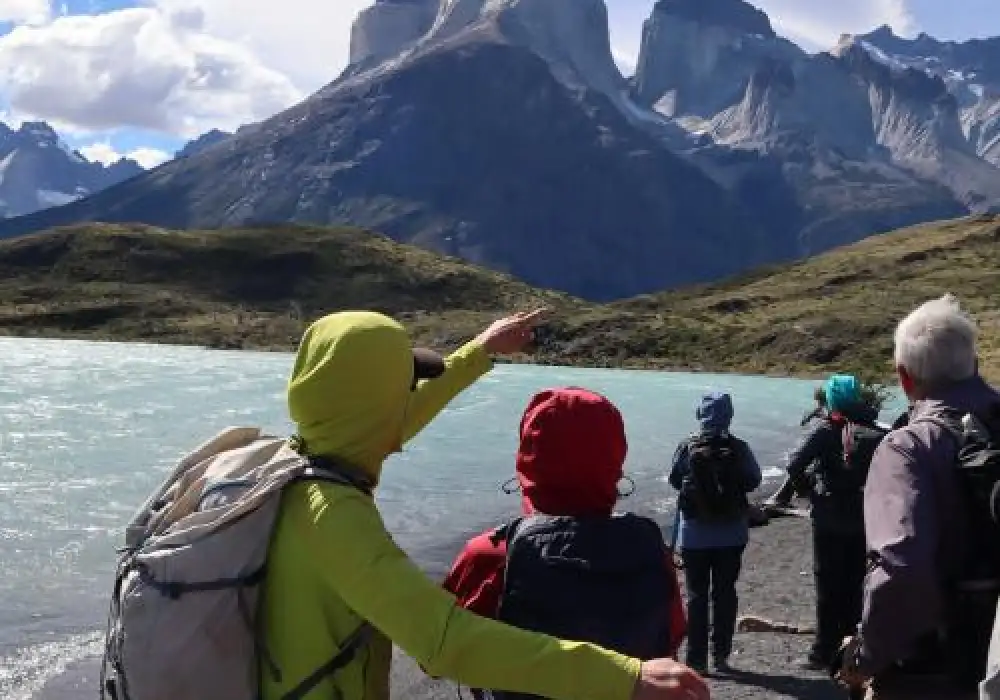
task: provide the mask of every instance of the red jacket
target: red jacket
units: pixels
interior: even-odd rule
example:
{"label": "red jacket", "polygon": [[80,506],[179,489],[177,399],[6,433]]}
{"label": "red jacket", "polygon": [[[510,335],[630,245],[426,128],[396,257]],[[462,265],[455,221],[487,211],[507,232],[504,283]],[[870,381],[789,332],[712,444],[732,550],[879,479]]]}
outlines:
{"label": "red jacket", "polygon": [[[522,419],[516,474],[522,491],[522,511],[526,514],[536,513],[576,516],[610,514],[618,497],[617,485],[621,478],[627,446],[622,418],[616,408],[605,397],[580,389],[545,390],[534,397]],[[496,618],[503,588],[507,543],[491,541],[492,529],[470,540],[457,558],[442,586],[456,596],[460,605],[485,617]],[[672,590],[664,592],[670,597],[670,644],[662,655],[675,657],[686,632],[686,618],[671,554],[664,562],[673,581]]]}

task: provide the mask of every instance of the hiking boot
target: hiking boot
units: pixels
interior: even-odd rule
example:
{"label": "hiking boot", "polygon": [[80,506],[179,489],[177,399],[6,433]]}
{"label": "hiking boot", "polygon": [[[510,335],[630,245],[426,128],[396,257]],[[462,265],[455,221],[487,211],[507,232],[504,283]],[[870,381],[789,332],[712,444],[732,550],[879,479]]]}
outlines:
{"label": "hiking boot", "polygon": [[717,656],[713,658],[713,666],[716,671],[723,673],[731,672],[733,669],[729,662],[729,656]]}

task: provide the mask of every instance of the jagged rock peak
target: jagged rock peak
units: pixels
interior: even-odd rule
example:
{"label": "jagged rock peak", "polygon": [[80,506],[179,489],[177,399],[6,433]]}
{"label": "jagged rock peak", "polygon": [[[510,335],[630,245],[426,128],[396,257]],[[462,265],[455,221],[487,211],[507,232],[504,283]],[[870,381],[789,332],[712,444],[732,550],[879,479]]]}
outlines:
{"label": "jagged rock peak", "polygon": [[585,86],[617,97],[627,85],[614,63],[611,51],[607,9],[604,0],[443,0],[432,26],[417,44],[417,50],[432,49],[471,37],[475,42],[480,37],[499,37],[508,44],[524,48],[546,60],[557,80],[573,87]]}
{"label": "jagged rock peak", "polygon": [[59,137],[53,127],[46,122],[42,121],[24,121],[21,125],[18,131],[20,135],[31,136],[44,141],[57,141]]}
{"label": "jagged rock peak", "polygon": [[908,38],[898,35],[886,24],[869,33],[857,37],[887,52],[902,56],[925,57],[937,54],[950,45],[955,45],[955,42],[942,42],[924,32],[920,32],[915,38]]}
{"label": "jagged rock peak", "polygon": [[377,0],[374,4],[362,11],[351,26],[350,63],[355,66],[374,63],[393,57],[423,37],[433,24],[440,6],[439,0]]}
{"label": "jagged rock peak", "polygon": [[896,61],[876,47],[866,38],[845,35],[830,54],[838,59],[851,71],[871,83],[886,87],[891,86],[908,97],[932,102],[947,98],[949,94],[946,83],[939,76]]}
{"label": "jagged rock peak", "polygon": [[658,0],[654,7],[654,12],[674,16],[698,23],[735,29],[749,35],[758,35],[771,38],[776,36],[767,14],[742,0]]}
{"label": "jagged rock peak", "polygon": [[193,140],[189,141],[184,147],[175,153],[175,157],[180,158],[191,156],[204,150],[232,136],[234,134],[217,129],[212,129]]}
{"label": "jagged rock peak", "polygon": [[887,24],[883,24],[865,36],[865,38],[872,40],[880,40],[900,38],[895,33],[891,26]]}
{"label": "jagged rock peak", "polygon": [[801,49],[775,34],[766,15],[742,0],[660,0],[644,23],[639,60],[633,82],[638,101],[645,106],[656,106],[657,111],[671,117],[692,115],[708,120],[738,102],[759,62],[775,59],[789,63],[804,60],[806,55]]}

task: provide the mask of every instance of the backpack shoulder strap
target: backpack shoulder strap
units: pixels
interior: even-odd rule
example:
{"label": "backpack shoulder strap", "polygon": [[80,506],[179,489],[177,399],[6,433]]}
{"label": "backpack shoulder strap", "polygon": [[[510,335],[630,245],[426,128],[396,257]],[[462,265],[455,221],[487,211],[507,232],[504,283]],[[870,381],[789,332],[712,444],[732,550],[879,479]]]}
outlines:
{"label": "backpack shoulder strap", "polygon": [[507,542],[512,539],[517,529],[524,517],[516,517],[498,527],[490,534],[489,539],[494,546],[499,546],[500,543]]}
{"label": "backpack shoulder strap", "polygon": [[328,457],[307,456],[309,465],[297,480],[302,481],[323,481],[352,487],[370,496],[374,493],[374,480],[354,467],[338,460]]}
{"label": "backpack shoulder strap", "polygon": [[345,639],[335,656],[299,683],[296,687],[281,697],[281,700],[302,700],[325,679],[348,664],[358,652],[374,635],[374,630],[368,622],[363,622],[354,632]]}
{"label": "backpack shoulder strap", "polygon": [[938,409],[918,416],[910,420],[909,425],[917,424],[922,422],[931,423],[941,428],[956,441],[957,445],[961,445],[964,440],[964,428],[962,424],[962,420],[965,414],[957,410],[945,407],[939,407]]}

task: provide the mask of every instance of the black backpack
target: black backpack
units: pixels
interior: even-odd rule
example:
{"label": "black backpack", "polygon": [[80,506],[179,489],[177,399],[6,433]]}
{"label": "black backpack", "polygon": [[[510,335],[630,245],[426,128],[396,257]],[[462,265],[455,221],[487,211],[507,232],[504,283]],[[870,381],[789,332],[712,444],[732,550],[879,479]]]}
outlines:
{"label": "black backpack", "polygon": [[[498,619],[514,626],[563,639],[590,642],[644,661],[666,655],[670,640],[670,601],[676,593],[668,566],[669,552],[658,525],[653,520],[630,513],[607,517],[527,516],[495,531],[493,540],[507,542],[507,561]],[[498,700],[528,699],[535,696],[500,691],[478,692],[482,695],[490,694]]]}
{"label": "black backpack", "polygon": [[945,427],[957,442],[957,458],[955,464],[962,507],[965,514],[970,545],[958,579],[949,582],[952,592],[946,648],[953,673],[970,687],[984,677],[986,670],[986,659],[1000,591],[1000,403],[980,416],[945,410],[941,414],[924,418]]}
{"label": "black backpack", "polygon": [[842,458],[831,461],[823,478],[824,485],[828,494],[836,496],[861,496],[865,485],[875,451],[889,432],[872,423],[861,423],[848,421],[841,426]]}
{"label": "black backpack", "polygon": [[737,519],[745,515],[749,508],[746,485],[746,479],[743,469],[744,449],[738,440],[728,435],[696,435],[688,441],[688,470],[683,478],[678,500],[679,509],[687,518],[705,521],[725,521]]}

